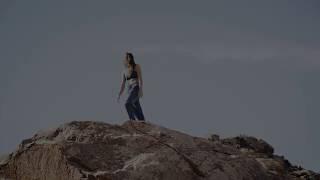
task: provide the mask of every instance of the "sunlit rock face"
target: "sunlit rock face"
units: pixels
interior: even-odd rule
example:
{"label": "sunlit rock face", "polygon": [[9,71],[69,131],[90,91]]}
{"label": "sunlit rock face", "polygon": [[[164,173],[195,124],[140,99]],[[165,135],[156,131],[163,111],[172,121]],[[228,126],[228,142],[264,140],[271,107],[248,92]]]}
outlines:
{"label": "sunlit rock face", "polygon": [[273,147],[263,140],[243,135],[235,137],[220,139],[218,135],[214,134],[209,138],[196,137],[152,123],[144,123],[132,121],[127,121],[120,125],[93,121],[71,121],[56,128],[40,131],[32,137],[21,142],[16,151],[0,158],[0,179],[32,180],[37,179],[60,180],[118,180],[122,179],[129,180],[224,180],[281,180],[320,179],[320,175],[299,166],[295,166],[282,156],[275,155]]}

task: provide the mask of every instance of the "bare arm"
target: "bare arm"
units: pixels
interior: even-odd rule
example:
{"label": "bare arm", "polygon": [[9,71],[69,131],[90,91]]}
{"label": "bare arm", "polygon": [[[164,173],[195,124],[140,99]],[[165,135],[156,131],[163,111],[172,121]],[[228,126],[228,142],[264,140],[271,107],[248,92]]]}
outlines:
{"label": "bare arm", "polygon": [[123,73],[122,76],[122,81],[119,94],[120,97],[123,92],[125,87],[125,82],[126,80]]}
{"label": "bare arm", "polygon": [[137,71],[139,82],[140,89],[142,90],[143,85],[142,74],[141,68],[140,65],[137,65]]}

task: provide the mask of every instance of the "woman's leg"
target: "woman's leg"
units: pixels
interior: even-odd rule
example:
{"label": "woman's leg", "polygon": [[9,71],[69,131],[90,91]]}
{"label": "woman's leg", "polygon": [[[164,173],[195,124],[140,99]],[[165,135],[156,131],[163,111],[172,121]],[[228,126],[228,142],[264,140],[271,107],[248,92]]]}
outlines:
{"label": "woman's leg", "polygon": [[134,108],[131,103],[125,103],[125,106],[130,120],[135,120],[134,113]]}
{"label": "woman's leg", "polygon": [[136,115],[139,121],[140,120],[145,120],[143,112],[140,104],[139,99],[135,101],[134,106],[135,104]]}
{"label": "woman's leg", "polygon": [[136,87],[129,87],[128,92],[129,90],[129,94],[127,99],[125,105],[128,115],[130,119],[131,120],[135,120],[136,110],[136,108],[134,104],[135,102],[138,98],[138,92]]}

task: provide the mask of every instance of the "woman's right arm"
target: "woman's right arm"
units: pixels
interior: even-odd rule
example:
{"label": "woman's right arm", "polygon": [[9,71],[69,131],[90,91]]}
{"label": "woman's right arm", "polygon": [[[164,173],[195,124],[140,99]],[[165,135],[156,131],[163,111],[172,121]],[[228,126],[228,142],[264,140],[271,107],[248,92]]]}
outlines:
{"label": "woman's right arm", "polygon": [[126,80],[124,75],[122,72],[122,81],[119,94],[118,96],[120,97],[124,90],[125,86],[125,82]]}

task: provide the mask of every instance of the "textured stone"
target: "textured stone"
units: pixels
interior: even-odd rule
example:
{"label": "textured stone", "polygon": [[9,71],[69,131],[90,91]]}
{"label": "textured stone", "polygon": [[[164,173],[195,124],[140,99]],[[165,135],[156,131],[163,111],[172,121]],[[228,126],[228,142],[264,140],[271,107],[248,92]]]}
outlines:
{"label": "textured stone", "polygon": [[153,123],[143,123],[127,121],[120,125],[91,121],[73,121],[54,128],[37,132],[33,137],[23,140],[19,145],[17,150],[0,159],[0,179],[32,180],[36,179],[63,180],[94,180],[98,179],[105,180],[118,180],[122,179],[139,180],[216,180],[237,180],[241,179],[250,180],[273,180],[320,179],[318,174],[293,165],[282,156],[273,155],[273,147],[264,141],[251,137],[240,136],[222,139],[215,135],[208,139],[200,137],[194,137],[182,132],[169,129]]}

